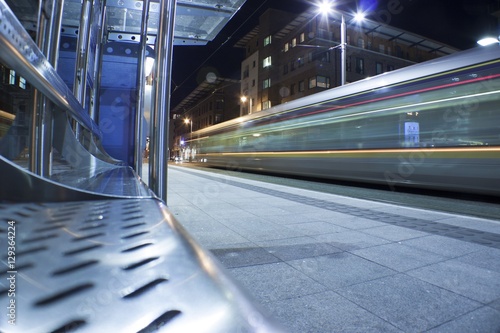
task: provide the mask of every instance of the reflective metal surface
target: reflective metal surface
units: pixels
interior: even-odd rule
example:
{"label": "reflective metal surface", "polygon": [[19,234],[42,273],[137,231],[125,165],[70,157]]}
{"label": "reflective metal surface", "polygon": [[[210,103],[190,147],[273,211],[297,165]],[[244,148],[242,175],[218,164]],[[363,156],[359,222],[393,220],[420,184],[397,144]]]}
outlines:
{"label": "reflective metal surface", "polygon": [[[177,10],[175,20],[174,45],[204,45],[215,37],[240,7],[244,4],[245,0],[181,0],[176,2]],[[141,33],[141,19],[144,2],[135,0],[106,0],[107,14],[108,40],[116,41],[139,41]],[[79,25],[79,17],[81,10],[81,0],[66,0],[64,26],[67,32],[73,32]],[[148,31],[148,44],[154,44],[157,36],[160,22],[160,12],[161,4],[157,1],[151,1],[149,8]]]}
{"label": "reflective metal surface", "polygon": [[163,37],[157,41],[157,54],[158,64],[155,69],[155,76],[157,79],[153,87],[154,91],[153,102],[154,106],[152,109],[151,122],[157,126],[151,132],[150,152],[149,175],[148,185],[150,183],[151,188],[162,200],[166,201],[167,191],[167,166],[169,154],[168,150],[169,145],[168,141],[169,117],[168,113],[170,108],[170,91],[172,51],[173,51],[171,38],[174,24],[173,14],[176,8],[172,3],[164,2],[161,9],[162,17],[159,31],[159,35]]}
{"label": "reflective metal surface", "polygon": [[[0,322],[0,331],[12,333],[82,332],[211,332],[215,333],[258,332],[283,332],[268,320],[259,310],[253,306],[210,256],[190,240],[183,229],[161,203],[154,199],[144,200],[127,199],[74,202],[59,204],[1,204],[0,248],[7,249],[7,230],[16,229],[16,264],[7,265],[7,256],[2,252],[0,259],[0,306],[3,318]],[[13,298],[16,302],[16,325],[9,325],[4,312]],[[9,293],[11,277],[15,279],[16,296]]]}
{"label": "reflective metal surface", "polygon": [[[130,110],[121,95],[110,106],[109,116],[119,119],[98,128],[94,120],[105,115],[101,108],[87,107],[99,88],[106,90],[106,80],[95,80],[94,60],[100,58],[102,48],[114,35],[120,43],[124,34],[130,35],[129,45],[135,40],[134,34],[146,35],[144,24],[141,31],[136,29],[144,15],[141,1],[108,1],[103,18],[94,8],[101,3],[96,0],[85,1],[83,13],[81,0],[66,0],[63,11],[61,53],[66,53],[58,59],[63,63],[58,73],[35,44],[39,21],[35,12],[42,12],[35,0],[9,2],[15,14],[4,0],[0,0],[0,88],[3,93],[0,98],[0,249],[11,249],[0,253],[0,332],[206,332],[282,332],[240,290],[211,256],[194,242],[132,168],[108,155],[100,138],[111,133],[118,140],[138,119],[127,120]],[[155,126],[161,129],[154,136],[156,148],[154,181],[160,192],[166,195],[165,163],[167,154],[168,100],[174,25],[175,1],[152,2],[147,32],[162,37],[152,39],[157,57],[157,80],[162,81],[157,88]],[[181,39],[201,44],[213,37],[244,0],[230,2],[184,1]],[[29,160],[35,154],[44,161],[44,171],[38,174],[28,171]],[[46,121],[51,134],[36,128]],[[136,80],[130,80],[129,95],[136,87]],[[102,35],[94,30],[99,23],[105,31]],[[123,122],[128,126],[122,132],[115,127]],[[147,54],[143,43],[140,64]],[[123,75],[116,83],[123,89]],[[123,58],[115,62],[122,64],[129,59]],[[139,69],[134,76],[144,76]],[[142,82],[137,89],[144,90]]]}
{"label": "reflective metal surface", "polygon": [[[90,0],[85,3],[83,14],[80,0],[65,0],[61,48],[63,65],[57,72],[34,42],[38,30],[37,1],[11,2],[15,15],[4,0],[0,0],[0,88],[3,93],[0,98],[0,248],[9,250],[0,253],[0,332],[93,332],[282,332],[240,290],[211,256],[194,242],[132,168],[108,155],[101,140],[104,134],[112,134],[117,138],[126,131],[114,131],[119,120],[98,128],[90,114],[103,117],[102,109],[87,108],[87,96],[97,96],[94,84],[94,57],[89,52],[100,53],[100,35],[95,32],[96,22],[109,24],[118,38],[122,32],[133,34],[145,35],[145,31],[136,31],[136,13],[142,13],[139,1],[108,1],[107,18],[90,19],[86,16],[98,16],[96,11],[89,9]],[[157,146],[155,184],[166,184],[163,162],[167,152],[168,99],[165,95],[168,87],[173,39],[175,2],[165,0],[156,16],[156,32],[154,11],[148,33],[157,33],[162,38],[154,40],[157,57],[157,77],[160,81],[157,101],[161,106],[155,125],[161,129],[155,139]],[[208,2],[189,2],[182,21],[186,26],[183,31],[202,27],[203,33],[194,37],[195,43],[213,37],[220,25],[211,25],[210,16],[222,16],[221,23],[231,16],[232,10],[225,7],[241,3],[227,1],[214,7]],[[129,110],[121,97],[111,107],[110,115],[125,123]],[[44,171],[37,174],[27,170],[33,153],[44,160]],[[51,133],[36,129],[46,121]],[[130,80],[129,94],[135,88],[136,80]],[[91,36],[81,39],[75,37],[90,31]],[[128,126],[141,121],[130,118]],[[93,7],[101,5],[98,0],[92,0]],[[117,83],[126,84],[122,76]],[[164,185],[159,192],[167,193]],[[104,91],[108,87],[98,84]],[[99,41],[91,41],[95,35]]]}
{"label": "reflective metal surface", "polygon": [[[245,1],[241,0],[215,1],[211,0],[179,1],[159,1],[109,0],[104,3],[98,0],[66,0],[62,2],[48,2],[40,6],[37,1],[12,1],[0,0],[0,18],[2,22],[0,29],[0,64],[15,72],[15,78],[27,83],[25,97],[19,99],[19,103],[26,103],[32,110],[24,113],[22,104],[18,109],[1,110],[16,118],[13,122],[9,118],[10,133],[1,141],[5,147],[14,141],[15,147],[2,148],[2,154],[12,161],[40,175],[66,183],[60,175],[54,177],[53,165],[57,165],[58,159],[74,168],[82,167],[64,159],[68,156],[68,148],[78,152],[77,156],[88,162],[83,163],[84,170],[91,168],[99,169],[100,159],[113,164],[118,162],[99,148],[106,147],[101,129],[95,124],[104,114],[98,91],[110,81],[134,89],[139,81],[136,74],[143,72],[133,69],[145,62],[135,62],[135,53],[131,54],[134,61],[118,53],[112,61],[117,67],[126,63],[133,75],[123,75],[123,69],[107,70],[108,76],[95,75],[100,69],[95,67],[98,61],[102,65],[101,52],[107,52],[111,48],[101,49],[111,42],[127,45],[136,44],[143,40],[149,45],[145,55],[157,57],[156,89],[167,92],[171,68],[170,64],[173,45],[202,45],[213,39]],[[169,96],[161,92],[152,92],[156,99],[151,113],[162,119],[151,118],[156,122],[149,134],[152,138],[151,171],[150,184],[155,192],[165,200],[166,172],[161,165],[168,156],[167,136],[164,132],[168,125],[168,114]],[[60,57],[57,64],[48,60],[40,50],[34,40],[41,39],[42,17],[56,5],[62,8],[62,18],[58,16],[48,20],[47,25],[61,25]],[[83,147],[92,153],[85,157],[78,145],[65,143],[69,138],[66,126],[56,119],[53,128],[52,107],[57,108],[56,117],[62,111],[76,120],[71,124],[74,133],[70,133]],[[120,156],[129,165],[135,164],[136,172],[141,170],[142,137],[136,137],[133,163]],[[138,136],[142,136],[143,103],[140,99],[134,123]],[[32,88],[38,89],[42,95],[29,95]],[[146,16],[143,10],[145,5],[149,8]],[[167,36],[165,40],[158,40],[157,36]],[[130,51],[129,46],[123,46],[124,52]],[[74,177],[69,177],[69,183],[74,184]],[[31,124],[18,126],[18,122]],[[144,93],[143,84],[138,88]],[[140,55],[145,51],[143,43]],[[130,147],[118,147],[124,151]],[[162,12],[164,7],[173,8]],[[18,161],[20,154],[24,154],[22,159]],[[56,133],[53,139],[49,133]],[[145,18],[148,24],[142,24]],[[113,133],[116,138],[120,133]]]}
{"label": "reflective metal surface", "polygon": [[50,179],[44,178],[22,169],[17,165],[11,162],[0,155],[0,202],[58,202],[80,200],[91,200],[108,198],[155,197],[129,167],[119,166],[105,170],[88,167],[55,175]]}
{"label": "reflective metal surface", "polygon": [[215,0],[206,0],[184,1],[177,1],[176,25],[175,26],[174,45],[204,44],[213,39],[232,16],[246,0],[229,0],[225,1]]}
{"label": "reflective metal surface", "polygon": [[82,125],[99,138],[101,133],[94,121],[85,112],[68,87],[42,53],[13,13],[3,0],[0,3],[0,19],[2,23],[0,27],[0,61],[9,67],[14,69],[26,79],[41,92],[48,97],[58,106],[75,118]]}

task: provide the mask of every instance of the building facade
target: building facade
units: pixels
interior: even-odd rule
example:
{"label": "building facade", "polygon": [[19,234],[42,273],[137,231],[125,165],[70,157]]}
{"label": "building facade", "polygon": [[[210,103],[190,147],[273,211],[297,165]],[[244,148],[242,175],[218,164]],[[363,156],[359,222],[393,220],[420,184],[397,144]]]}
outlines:
{"label": "building facade", "polygon": [[176,106],[171,112],[172,116],[170,132],[172,133],[170,148],[172,157],[182,157],[187,160],[191,154],[188,142],[190,132],[213,125],[238,117],[240,113],[240,81],[232,79],[208,76],[206,80],[202,83]]}
{"label": "building facade", "polygon": [[190,145],[184,141],[190,131],[195,131],[228,120],[270,108],[276,105],[284,103],[341,85],[342,70],[341,61],[341,20],[343,15],[346,23],[345,72],[346,84],[459,51],[449,46],[406,31],[389,26],[383,23],[367,20],[357,23],[350,14],[337,12],[324,17],[313,8],[298,15],[275,9],[268,9],[259,17],[259,24],[242,37],[234,46],[245,49],[245,56],[241,63],[241,80],[217,78],[203,82],[189,95],[170,112],[174,117],[171,123],[172,143],[170,148],[174,156],[185,154]]}
{"label": "building facade", "polygon": [[317,11],[312,9],[296,16],[282,11],[269,9],[260,17],[259,25],[242,38],[235,46],[245,48],[246,56],[242,63],[241,84],[241,95],[247,97],[246,102],[241,104],[240,111],[241,115],[255,112],[341,85],[341,19],[343,15],[346,23],[346,57],[345,71],[346,83],[349,83],[445,55],[459,51],[451,47],[415,34],[377,22],[366,20],[356,23],[351,15],[344,13],[335,13],[328,16],[318,15]]}

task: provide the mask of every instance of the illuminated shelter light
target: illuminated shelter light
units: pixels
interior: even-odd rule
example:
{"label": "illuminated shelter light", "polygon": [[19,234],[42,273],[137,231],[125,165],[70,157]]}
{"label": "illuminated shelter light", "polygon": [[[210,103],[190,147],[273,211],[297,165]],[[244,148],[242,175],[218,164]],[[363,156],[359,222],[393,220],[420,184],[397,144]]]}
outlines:
{"label": "illuminated shelter light", "polygon": [[492,44],[499,43],[499,39],[494,37],[487,37],[477,41],[477,43],[481,46],[487,46]]}

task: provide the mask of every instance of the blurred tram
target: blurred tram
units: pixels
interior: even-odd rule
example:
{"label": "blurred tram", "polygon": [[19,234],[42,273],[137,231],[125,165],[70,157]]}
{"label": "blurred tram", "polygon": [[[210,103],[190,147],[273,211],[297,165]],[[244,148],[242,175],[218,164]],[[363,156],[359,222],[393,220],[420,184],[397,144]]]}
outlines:
{"label": "blurred tram", "polygon": [[296,100],[259,112],[193,132],[189,142],[191,149],[196,152],[196,160],[205,162],[209,166],[246,170],[255,170],[283,174],[386,184],[393,190],[397,185],[500,196],[500,47],[495,45],[490,47],[477,48],[384,74]]}

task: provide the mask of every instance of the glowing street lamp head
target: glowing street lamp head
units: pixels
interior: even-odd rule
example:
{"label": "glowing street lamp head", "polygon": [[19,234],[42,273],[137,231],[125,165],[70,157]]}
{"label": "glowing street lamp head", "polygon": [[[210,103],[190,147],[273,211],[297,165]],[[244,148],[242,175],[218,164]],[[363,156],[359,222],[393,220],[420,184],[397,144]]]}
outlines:
{"label": "glowing street lamp head", "polygon": [[362,12],[357,12],[354,16],[354,20],[357,22],[362,22],[365,18],[365,14]]}
{"label": "glowing street lamp head", "polygon": [[247,101],[247,97],[245,96],[243,96],[239,99],[244,103]]}
{"label": "glowing street lamp head", "polygon": [[190,120],[191,119],[188,118],[184,119],[184,123],[187,124],[191,123],[190,122]]}
{"label": "glowing street lamp head", "polygon": [[327,15],[332,11],[332,2],[327,0],[322,0],[315,5],[318,7],[318,11],[320,14]]}

